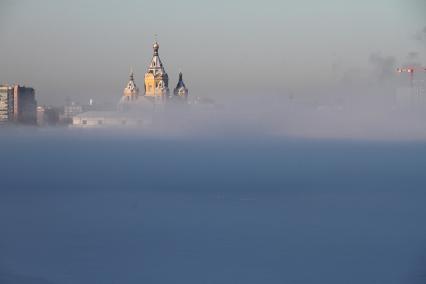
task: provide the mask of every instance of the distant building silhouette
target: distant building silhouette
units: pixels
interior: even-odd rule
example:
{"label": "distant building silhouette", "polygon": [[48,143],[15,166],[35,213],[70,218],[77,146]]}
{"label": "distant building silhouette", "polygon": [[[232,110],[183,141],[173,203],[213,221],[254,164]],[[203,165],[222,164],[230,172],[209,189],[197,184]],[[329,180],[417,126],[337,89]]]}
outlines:
{"label": "distant building silhouette", "polygon": [[68,100],[65,106],[63,108],[63,112],[60,116],[60,121],[65,124],[69,124],[72,123],[72,119],[74,116],[79,114],[83,112],[83,106],[78,103]]}
{"label": "distant building silhouette", "polygon": [[4,85],[0,85],[0,123],[5,123],[13,120],[13,88],[9,86]]}
{"label": "distant building silhouette", "polygon": [[36,125],[36,113],[37,103],[35,99],[35,92],[33,88],[16,85],[12,88],[14,88],[14,121],[18,123]]}
{"label": "distant building silhouette", "polygon": [[38,106],[37,109],[37,122],[38,126],[55,126],[59,124],[60,120],[60,110],[61,109],[50,106]]}
{"label": "distant building silhouette", "polygon": [[5,122],[13,122],[17,123],[24,124],[36,125],[37,121],[37,103],[35,99],[35,92],[33,88],[16,85],[10,86],[4,85],[0,87],[0,121]]}

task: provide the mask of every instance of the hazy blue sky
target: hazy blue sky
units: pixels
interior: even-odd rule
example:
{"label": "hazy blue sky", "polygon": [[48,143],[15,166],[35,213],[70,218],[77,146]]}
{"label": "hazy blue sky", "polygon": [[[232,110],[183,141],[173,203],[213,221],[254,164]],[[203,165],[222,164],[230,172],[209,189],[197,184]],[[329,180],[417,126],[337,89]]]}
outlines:
{"label": "hazy blue sky", "polygon": [[369,69],[369,56],[373,53],[379,53],[383,56],[394,56],[398,63],[406,62],[408,52],[417,52],[417,61],[425,61],[426,39],[424,29],[426,25],[426,0],[382,0],[366,1],[333,0],[313,1],[277,0],[253,1],[231,0],[201,1],[197,0],[165,1],[107,1],[103,0],[85,1],[81,0],[65,1],[0,0],[0,82],[17,83],[35,86],[40,103],[62,103],[66,95],[81,102],[91,97],[108,100],[119,99],[128,78],[130,66],[134,67],[137,84],[143,88],[143,75],[152,55],[152,43],[156,32],[160,43],[160,54],[170,77],[170,88],[174,87],[180,67],[192,94],[206,94],[213,97],[216,92],[229,93],[283,91],[304,86],[322,86],[332,84],[347,70],[355,68],[362,71]]}

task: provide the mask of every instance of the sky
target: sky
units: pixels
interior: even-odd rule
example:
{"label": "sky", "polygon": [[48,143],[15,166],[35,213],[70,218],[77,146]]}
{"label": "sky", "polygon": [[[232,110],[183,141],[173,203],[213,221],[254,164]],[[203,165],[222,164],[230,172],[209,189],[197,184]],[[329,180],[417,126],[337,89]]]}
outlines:
{"label": "sky", "polygon": [[192,94],[217,98],[247,93],[255,94],[280,93],[307,88],[315,89],[331,86],[350,73],[369,74],[374,56],[380,59],[392,58],[394,65],[401,65],[411,60],[424,65],[426,46],[426,16],[426,2],[421,0],[382,0],[368,1],[330,0],[316,1],[274,0],[256,1],[228,0],[206,1],[192,0],[170,1],[118,1],[92,0],[58,1],[0,0],[0,82],[21,84],[34,87],[40,104],[63,104],[66,97],[85,104],[90,98],[100,101],[118,101],[127,82],[130,68],[134,70],[137,85],[143,88],[143,77],[152,55],[152,44],[157,33],[160,46],[160,55],[170,78],[170,90],[176,85],[179,71],[184,72],[184,79]]}

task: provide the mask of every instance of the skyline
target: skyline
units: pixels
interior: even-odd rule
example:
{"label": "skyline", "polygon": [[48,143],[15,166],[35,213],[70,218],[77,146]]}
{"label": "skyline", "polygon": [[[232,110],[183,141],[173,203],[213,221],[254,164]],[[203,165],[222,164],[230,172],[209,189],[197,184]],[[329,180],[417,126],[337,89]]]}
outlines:
{"label": "skyline", "polygon": [[162,47],[162,56],[172,82],[176,82],[181,69],[194,94],[220,97],[231,94],[268,92],[283,93],[293,90],[321,88],[339,84],[343,77],[355,73],[363,80],[374,71],[372,56],[384,61],[391,60],[398,65],[413,60],[422,64],[425,59],[426,40],[423,29],[426,25],[426,20],[421,17],[422,8],[426,5],[423,1],[409,0],[376,1],[372,4],[327,0],[320,3],[270,0],[264,3],[244,3],[240,1],[232,1],[226,5],[224,1],[214,4],[187,0],[176,3],[169,1],[154,4],[143,1],[128,1],[124,3],[117,1],[93,1],[89,4],[79,1],[71,4],[63,1],[3,1],[0,5],[0,36],[4,39],[0,52],[0,77],[3,83],[18,83],[35,87],[41,103],[61,104],[66,97],[83,102],[92,97],[96,100],[113,100],[119,97],[127,79],[129,68],[133,67],[137,84],[141,85],[156,34]]}

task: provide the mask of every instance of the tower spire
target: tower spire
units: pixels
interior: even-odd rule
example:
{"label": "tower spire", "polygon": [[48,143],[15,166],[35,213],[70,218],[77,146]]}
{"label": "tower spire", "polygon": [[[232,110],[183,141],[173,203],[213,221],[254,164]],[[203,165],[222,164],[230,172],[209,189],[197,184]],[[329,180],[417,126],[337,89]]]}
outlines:
{"label": "tower spire", "polygon": [[158,51],[159,49],[159,45],[157,41],[155,41],[154,45],[153,43],[154,56],[158,56],[159,55]]}
{"label": "tower spire", "polygon": [[134,68],[130,67],[130,73],[129,78],[130,76],[130,81],[134,81],[134,74],[133,69]]}
{"label": "tower spire", "polygon": [[145,75],[145,96],[152,97],[156,97],[157,95],[161,97],[165,97],[169,95],[168,82],[168,76],[162,63],[158,52],[159,48],[159,44],[156,40],[153,45],[153,49],[154,53],[151,62]]}

